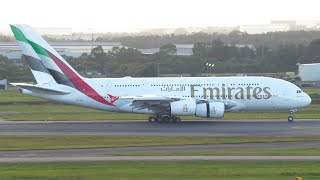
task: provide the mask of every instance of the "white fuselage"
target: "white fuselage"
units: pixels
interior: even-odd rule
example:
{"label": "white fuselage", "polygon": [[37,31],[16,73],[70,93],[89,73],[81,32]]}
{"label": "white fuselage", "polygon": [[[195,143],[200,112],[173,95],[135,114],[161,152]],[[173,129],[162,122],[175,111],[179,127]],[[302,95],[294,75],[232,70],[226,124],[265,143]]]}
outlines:
{"label": "white fuselage", "polygon": [[243,111],[266,110],[288,110],[301,108],[310,104],[311,98],[298,87],[291,83],[283,80],[265,77],[181,77],[159,78],[137,78],[125,77],[123,78],[112,78],[90,79],[84,79],[87,83],[109,102],[112,101],[113,105],[108,105],[98,102],[73,88],[67,86],[61,85],[61,89],[73,92],[66,95],[46,95],[35,93],[28,93],[31,95],[60,102],[103,110],[109,111],[122,112],[122,107],[132,102],[133,100],[125,97],[148,97],[148,95],[153,95],[173,98],[186,99],[194,98],[198,101],[217,102],[222,102],[229,106],[228,111]]}

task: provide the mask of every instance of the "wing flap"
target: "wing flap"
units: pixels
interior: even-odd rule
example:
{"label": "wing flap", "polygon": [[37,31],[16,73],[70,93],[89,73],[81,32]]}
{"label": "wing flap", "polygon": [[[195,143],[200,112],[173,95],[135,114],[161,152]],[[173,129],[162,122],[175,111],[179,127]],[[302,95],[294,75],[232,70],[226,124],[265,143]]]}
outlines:
{"label": "wing flap", "polygon": [[143,95],[141,96],[122,96],[121,99],[130,99],[136,101],[171,101],[171,98],[162,96],[152,95]]}
{"label": "wing flap", "polygon": [[143,95],[139,96],[124,96],[119,99],[126,100],[132,100],[130,104],[128,105],[132,108],[138,111],[142,110],[153,111],[157,112],[166,111],[170,106],[170,102],[175,101],[176,98],[167,97],[163,96],[151,95]]}

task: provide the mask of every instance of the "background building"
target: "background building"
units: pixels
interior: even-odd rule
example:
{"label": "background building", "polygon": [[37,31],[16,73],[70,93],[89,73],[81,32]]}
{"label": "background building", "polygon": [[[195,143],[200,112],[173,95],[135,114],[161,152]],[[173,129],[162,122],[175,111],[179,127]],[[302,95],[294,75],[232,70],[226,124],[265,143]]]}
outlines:
{"label": "background building", "polygon": [[[51,44],[55,50],[61,55],[63,55],[77,57],[84,53],[90,53],[93,47],[100,46],[105,50],[103,51],[108,51],[112,49],[112,47],[121,46],[121,42],[98,42],[92,41],[94,42],[86,41],[62,41],[60,42],[49,42],[50,46]],[[20,48],[16,42],[0,42],[0,54],[9,58],[10,60],[15,61],[15,63],[19,65],[22,53]]]}
{"label": "background building", "polygon": [[[193,54],[193,50],[194,44],[174,44],[176,47],[176,55],[181,56],[192,56]],[[147,49],[138,49],[141,53],[147,55],[151,55],[156,53],[160,51],[160,48],[151,48]]]}
{"label": "background building", "polygon": [[320,81],[320,63],[314,63],[312,64],[298,64],[299,77],[300,77],[302,81]]}
{"label": "background building", "polygon": [[7,80],[5,79],[1,80],[0,81],[0,91],[7,90]]}

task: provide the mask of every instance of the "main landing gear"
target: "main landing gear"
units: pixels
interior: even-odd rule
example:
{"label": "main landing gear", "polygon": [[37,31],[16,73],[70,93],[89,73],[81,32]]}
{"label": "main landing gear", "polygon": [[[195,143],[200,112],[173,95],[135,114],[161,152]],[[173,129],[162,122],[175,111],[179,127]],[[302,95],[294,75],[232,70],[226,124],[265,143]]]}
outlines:
{"label": "main landing gear", "polygon": [[150,116],[148,119],[149,122],[154,123],[163,123],[161,122],[168,123],[176,123],[181,122],[181,119],[179,117],[173,116]]}

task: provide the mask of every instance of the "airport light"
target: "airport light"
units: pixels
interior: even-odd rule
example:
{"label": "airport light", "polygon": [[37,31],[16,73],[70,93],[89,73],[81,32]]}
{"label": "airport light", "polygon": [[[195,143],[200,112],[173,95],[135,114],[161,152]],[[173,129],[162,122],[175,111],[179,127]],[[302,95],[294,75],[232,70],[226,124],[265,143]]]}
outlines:
{"label": "airport light", "polygon": [[210,63],[206,63],[206,73],[208,77],[209,68],[208,66],[209,64]]}
{"label": "airport light", "polygon": [[213,63],[211,66],[211,74],[213,74],[213,69],[215,65]]}
{"label": "airport light", "polygon": [[212,74],[212,70],[214,66],[214,64],[209,64],[210,72],[210,74]]}
{"label": "airport light", "polygon": [[207,63],[208,64],[207,67],[207,76],[209,76],[210,68],[211,68],[211,64]]}
{"label": "airport light", "polygon": [[207,76],[209,76],[210,73],[211,75],[213,71],[213,67],[216,66],[214,64],[206,63]]}

